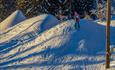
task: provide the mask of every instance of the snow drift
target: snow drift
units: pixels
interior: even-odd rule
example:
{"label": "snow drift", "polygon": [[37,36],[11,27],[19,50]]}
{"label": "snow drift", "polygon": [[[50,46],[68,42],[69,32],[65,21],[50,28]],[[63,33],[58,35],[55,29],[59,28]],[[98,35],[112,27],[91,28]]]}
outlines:
{"label": "snow drift", "polygon": [[[115,27],[115,17],[114,14],[111,18],[111,22],[110,26],[113,27]],[[98,20],[94,21],[101,25],[106,26],[107,23],[106,20],[100,21]]]}
{"label": "snow drift", "polygon": [[13,26],[22,21],[26,19],[26,18],[23,13],[19,10],[17,10],[14,12],[3,21],[0,23],[0,32],[5,32],[3,31]]}
{"label": "snow drift", "polygon": [[[70,31],[74,29],[74,23],[76,23],[72,20],[70,21],[61,23],[58,25],[54,27],[49,30],[48,30],[43,33],[39,35],[37,36],[39,37],[35,37],[37,38],[29,42],[23,44],[23,43],[19,45],[19,42],[18,44],[14,46],[8,47],[0,52],[2,57],[2,55],[4,56],[0,59],[4,59],[0,62],[3,63],[3,67],[4,65],[4,61],[5,63],[10,61],[10,60],[10,58],[7,62],[7,60],[9,58],[9,55],[12,59],[11,60],[14,59],[22,57],[28,55],[43,51],[48,48],[49,48],[53,47],[51,48],[56,48],[56,45],[58,48],[59,44],[64,43],[63,40],[64,40],[63,38],[61,39],[62,38],[57,36],[63,36],[61,35],[66,34]],[[17,54],[17,52],[20,53],[15,57],[16,56],[11,56]],[[5,53],[3,52],[8,51]],[[49,43],[47,43],[48,40]],[[45,43],[46,41],[46,44],[43,43]],[[51,38],[51,42],[50,40]],[[23,42],[22,40],[21,42]],[[7,57],[8,57],[7,59],[6,57]],[[55,38],[56,37],[58,38]],[[29,51],[26,51],[27,50]],[[39,59],[39,56],[38,57]]]}
{"label": "snow drift", "polygon": [[31,33],[38,34],[39,34],[39,33],[51,28],[52,27],[58,24],[59,22],[59,20],[53,16],[52,15],[44,14],[42,15],[40,15],[36,17],[32,18],[26,20],[21,22],[14,26],[5,31],[4,33],[0,35],[0,43],[4,42],[8,42],[8,41],[13,39],[14,37],[14,40],[17,36],[19,39],[20,36],[24,36],[24,37],[31,34]]}
{"label": "snow drift", "polygon": [[[68,20],[59,24],[58,22],[53,25],[54,21],[59,21],[57,19],[55,20],[53,17],[53,20],[49,21],[49,17],[48,20],[44,20],[44,17],[48,16],[46,15],[40,15],[40,16],[26,20],[10,28],[9,31],[8,31],[2,35],[0,35],[0,43],[1,41],[0,48],[0,69],[43,69],[48,70],[46,69],[59,70],[64,70],[62,69],[68,70],[72,69],[73,70],[84,70],[82,69],[91,70],[102,70],[104,69],[105,53],[105,30],[105,26],[86,20],[81,20],[80,23],[80,30],[75,29],[74,27],[75,21],[73,20]],[[115,28],[113,25],[111,28],[111,45],[115,46]],[[4,37],[5,34],[10,34],[9,36]],[[112,59],[114,59],[115,56],[114,55]],[[9,41],[6,43],[4,42]],[[12,32],[14,31],[15,33]],[[39,21],[38,19],[39,17]],[[16,29],[16,33],[15,31]]]}

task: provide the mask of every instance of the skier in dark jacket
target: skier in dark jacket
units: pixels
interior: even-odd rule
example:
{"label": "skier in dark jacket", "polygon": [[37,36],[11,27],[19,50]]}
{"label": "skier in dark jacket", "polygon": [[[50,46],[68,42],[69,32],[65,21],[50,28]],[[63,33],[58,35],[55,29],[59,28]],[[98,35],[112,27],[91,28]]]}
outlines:
{"label": "skier in dark jacket", "polygon": [[80,23],[79,25],[80,18],[78,13],[76,12],[74,12],[74,20],[76,21],[75,25],[75,29],[79,29],[80,27]]}

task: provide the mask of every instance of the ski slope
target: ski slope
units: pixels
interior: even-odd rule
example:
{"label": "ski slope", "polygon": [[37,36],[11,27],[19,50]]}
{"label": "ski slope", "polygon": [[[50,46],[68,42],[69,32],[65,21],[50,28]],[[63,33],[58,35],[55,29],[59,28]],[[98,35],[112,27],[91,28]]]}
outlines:
{"label": "ski slope", "polygon": [[[80,25],[80,29],[78,30],[74,28],[75,21],[73,20],[68,20],[60,23],[60,22],[53,17],[52,18],[47,20],[47,21],[42,19],[48,15],[39,15],[39,16],[32,18],[26,20],[8,29],[10,30],[0,35],[0,69],[6,69],[25,70],[71,70],[105,70],[105,36],[105,26],[98,24],[98,23],[82,19],[81,18]],[[111,26],[111,46],[115,46],[115,26]],[[114,62],[115,58],[115,54],[112,54],[112,56],[111,61],[112,59],[111,66],[112,64],[111,68],[114,69]],[[4,37],[5,34],[10,34],[5,36],[7,37]],[[54,21],[58,22],[54,24]],[[39,20],[43,20],[39,22],[38,23]],[[20,26],[21,28],[18,27]]]}

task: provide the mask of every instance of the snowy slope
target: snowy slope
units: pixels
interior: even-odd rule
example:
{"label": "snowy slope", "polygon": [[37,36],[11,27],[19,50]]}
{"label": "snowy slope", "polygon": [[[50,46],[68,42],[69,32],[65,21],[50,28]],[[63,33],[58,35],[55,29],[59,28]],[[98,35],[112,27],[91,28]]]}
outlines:
{"label": "snowy slope", "polygon": [[[115,17],[114,14],[111,18],[111,22],[110,26],[113,27],[115,27]],[[99,23],[98,24],[106,26],[107,22],[104,20],[105,21],[100,21],[96,20],[95,22]]]}
{"label": "snowy slope", "polygon": [[[103,21],[104,22],[98,22],[98,24],[106,26],[107,22]],[[112,20],[110,25],[113,27],[115,27],[115,20]]]}
{"label": "snowy slope", "polygon": [[[22,44],[20,44],[22,45],[15,49],[13,49],[13,53],[8,53],[9,54],[14,54],[15,52],[18,52],[19,48],[25,50],[24,49],[32,48],[31,47],[33,46],[41,43],[51,39],[52,38],[57,37],[55,36],[64,35],[62,34],[69,32],[67,31],[72,30],[72,27],[74,30],[73,24],[75,23],[71,23],[75,21],[72,20],[68,22],[65,22],[61,23],[53,28],[52,28],[49,30],[45,31],[45,32],[40,34],[33,40],[29,42]],[[23,42],[22,40],[21,42]],[[11,48],[10,46],[9,48]],[[5,50],[7,50],[6,48]],[[23,37],[22,36],[22,38],[23,38]],[[2,46],[1,45],[1,47],[2,47]],[[12,47],[13,47],[13,46],[12,45]],[[16,51],[16,50],[17,50],[18,51]],[[20,51],[21,51],[21,50],[20,49]]]}
{"label": "snowy slope", "polygon": [[0,23],[0,33],[3,32],[5,32],[3,31],[13,26],[22,21],[26,19],[26,18],[23,13],[19,10],[17,10],[14,12],[3,21]]}
{"label": "snowy slope", "polygon": [[[83,69],[90,70],[102,70],[104,69],[104,65],[103,64],[105,60],[105,26],[103,26],[93,22],[85,20],[81,20],[80,25],[81,26],[80,30],[75,30],[74,27],[74,23],[76,23],[72,20],[68,20],[68,21],[63,22],[55,26],[50,29],[46,30],[37,36],[32,40],[27,42],[22,43],[23,41],[23,39],[16,44],[11,46],[12,47],[4,48],[4,49],[0,51],[0,68],[3,69],[23,69],[42,69],[49,70],[47,69],[56,70],[71,70],[69,69],[76,70],[85,70]],[[111,27],[111,45],[115,45],[115,26]],[[115,55],[113,54],[112,59],[114,59]],[[5,46],[0,46],[3,47]]]}
{"label": "snowy slope", "polygon": [[2,34],[0,36],[0,43],[5,42],[7,42],[13,39],[13,38],[16,39],[14,38],[19,38],[20,36],[24,36],[23,37],[31,35],[33,33],[37,35],[38,34],[41,32],[42,32],[52,27],[53,26],[57,25],[59,22],[59,20],[55,18],[55,17],[51,15],[43,14],[44,15],[40,15],[36,17],[28,19],[22,22],[21,22],[18,24],[8,29]]}
{"label": "snowy slope", "polygon": [[[61,40],[60,37],[55,39],[55,37],[60,36],[58,35],[62,35],[66,33],[71,30],[72,30],[72,27],[74,30],[73,24],[75,23],[71,23],[75,21],[68,21],[70,22],[65,22],[61,23],[55,27],[50,29],[51,30],[46,31],[42,34],[38,35],[38,37],[34,40],[19,46],[14,47],[14,49],[13,49],[6,54],[5,52],[5,54],[1,54],[2,58],[0,59],[4,59],[0,62],[3,63],[5,60],[5,63],[8,59],[9,62],[8,58],[5,58],[9,56],[13,58],[11,60],[16,59],[16,58],[20,58],[27,55],[31,55],[29,54],[40,52],[48,48],[49,46],[47,45],[52,45],[52,49],[54,45],[56,49],[56,45],[58,47],[60,43],[64,43],[61,41],[63,41],[63,37]],[[54,38],[54,40],[50,41],[48,42],[50,43],[47,43],[42,46],[42,43],[44,43],[53,38]],[[11,55],[15,55],[18,51],[19,55],[15,57]],[[12,45],[12,47],[5,49],[5,51],[13,47]],[[29,51],[26,51],[27,50]],[[20,54],[21,53],[23,54]]]}

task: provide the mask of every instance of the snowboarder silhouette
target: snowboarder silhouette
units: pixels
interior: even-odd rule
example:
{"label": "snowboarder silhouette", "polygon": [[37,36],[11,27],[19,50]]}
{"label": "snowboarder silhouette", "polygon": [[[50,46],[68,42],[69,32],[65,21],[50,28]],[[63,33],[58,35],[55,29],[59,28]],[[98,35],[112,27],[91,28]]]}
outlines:
{"label": "snowboarder silhouette", "polygon": [[75,25],[75,29],[79,29],[80,28],[80,24],[79,23],[80,19],[79,15],[75,10],[74,15],[74,20],[76,21]]}

